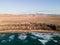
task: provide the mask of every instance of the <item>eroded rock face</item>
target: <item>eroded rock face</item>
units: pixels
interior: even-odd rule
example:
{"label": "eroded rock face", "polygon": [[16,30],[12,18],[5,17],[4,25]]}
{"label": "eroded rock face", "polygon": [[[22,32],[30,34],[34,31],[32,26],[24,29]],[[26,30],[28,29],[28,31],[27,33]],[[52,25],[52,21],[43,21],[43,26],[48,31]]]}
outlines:
{"label": "eroded rock face", "polygon": [[8,24],[0,25],[0,30],[56,30],[56,25],[52,24],[39,23],[15,23],[11,24]]}

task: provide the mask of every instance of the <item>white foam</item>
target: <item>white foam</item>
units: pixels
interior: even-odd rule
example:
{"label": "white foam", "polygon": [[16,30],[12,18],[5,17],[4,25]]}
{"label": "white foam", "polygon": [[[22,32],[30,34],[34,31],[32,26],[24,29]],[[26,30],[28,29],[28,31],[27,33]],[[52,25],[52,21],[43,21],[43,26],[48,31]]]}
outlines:
{"label": "white foam", "polygon": [[14,39],[15,35],[12,35],[8,37],[11,39]]}
{"label": "white foam", "polygon": [[32,35],[42,38],[45,40],[53,39],[51,38],[53,35],[45,33],[32,33]]}
{"label": "white foam", "polygon": [[26,38],[27,36],[25,34],[21,34],[17,37],[21,40],[27,39]]}
{"label": "white foam", "polygon": [[38,39],[42,44],[46,44],[44,43],[48,42],[48,40],[44,40]]}
{"label": "white foam", "polygon": [[31,38],[36,39],[38,38],[34,36],[30,36]]}
{"label": "white foam", "polygon": [[0,41],[3,43],[7,41],[5,40]]}
{"label": "white foam", "polygon": [[55,42],[59,42],[57,40],[53,40]]}

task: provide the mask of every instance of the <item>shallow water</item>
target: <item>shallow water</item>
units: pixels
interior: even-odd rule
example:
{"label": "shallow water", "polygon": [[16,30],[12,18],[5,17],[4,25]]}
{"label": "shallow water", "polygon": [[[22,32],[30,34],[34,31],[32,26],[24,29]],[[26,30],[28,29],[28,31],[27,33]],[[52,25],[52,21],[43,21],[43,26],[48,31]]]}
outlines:
{"label": "shallow water", "polygon": [[26,33],[28,34],[22,33],[9,33],[3,34],[5,33],[0,34],[0,45],[60,45],[60,33],[40,33],[36,32],[32,32],[30,33]]}

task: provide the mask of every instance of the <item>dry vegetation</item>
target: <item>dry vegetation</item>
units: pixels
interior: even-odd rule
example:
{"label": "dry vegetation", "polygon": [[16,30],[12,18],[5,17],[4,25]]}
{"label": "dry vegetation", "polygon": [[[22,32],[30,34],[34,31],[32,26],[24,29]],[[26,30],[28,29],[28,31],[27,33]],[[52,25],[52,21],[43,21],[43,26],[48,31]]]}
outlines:
{"label": "dry vegetation", "polygon": [[50,24],[38,23],[31,23],[27,24],[29,23],[25,24],[20,23],[18,24],[8,24],[0,25],[0,30],[56,30],[57,26],[56,28],[56,25]]}

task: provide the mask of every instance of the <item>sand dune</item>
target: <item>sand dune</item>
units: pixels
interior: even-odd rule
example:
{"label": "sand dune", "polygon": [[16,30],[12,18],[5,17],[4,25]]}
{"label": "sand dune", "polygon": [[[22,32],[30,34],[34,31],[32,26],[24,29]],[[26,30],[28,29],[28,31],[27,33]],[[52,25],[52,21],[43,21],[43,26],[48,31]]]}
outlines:
{"label": "sand dune", "polygon": [[10,15],[0,15],[0,24],[5,23],[9,23],[22,22],[33,22],[40,23],[44,23],[55,24],[60,25],[60,16],[54,16],[50,15],[52,16],[46,15],[12,15],[8,14]]}
{"label": "sand dune", "polygon": [[[39,32],[41,32],[41,29],[39,29],[41,27],[41,28],[44,28],[44,29],[42,29],[44,32],[47,32],[48,31],[48,32],[52,32],[52,31],[48,31],[48,30],[52,30],[53,29],[51,26],[50,27],[47,27],[47,25],[44,25],[39,27],[39,25],[38,25],[38,27],[34,26],[34,24],[32,24],[32,27],[30,23],[38,23],[39,24],[39,23],[44,23],[44,24],[47,24],[50,25],[50,24],[53,24],[53,25],[59,25],[58,27],[56,27],[56,30],[60,30],[60,16],[57,15],[26,15],[27,14],[23,15],[21,14],[21,15],[4,14],[2,15],[2,14],[0,14],[0,30],[3,28],[5,28],[2,30],[2,32],[10,32],[10,31],[7,31],[7,30],[3,31],[4,29],[9,29],[10,30],[10,27],[12,32],[12,28],[14,30],[13,32],[15,31],[15,27],[14,26],[11,27],[11,26],[8,26],[9,24],[19,24],[20,23],[21,24],[21,23],[24,24],[24,23],[30,25],[27,28],[25,28],[26,27],[26,25],[23,25],[19,27],[22,27],[21,29],[18,27],[20,31],[24,32],[21,29],[25,29],[26,30],[26,29],[30,29],[30,32],[33,29],[34,30],[37,31],[38,33],[37,28],[40,30]],[[18,33],[19,32],[18,29],[16,28]],[[5,27],[4,27],[3,26],[1,27],[1,25],[4,25]],[[25,31],[25,32],[28,32],[28,31]],[[5,26],[7,24],[7,26]],[[44,31],[44,29],[46,30]],[[32,31],[33,33],[34,31]],[[29,28],[29,27],[31,27]],[[22,26],[23,26],[23,27]],[[14,27],[14,28],[13,28]],[[55,28],[55,27],[54,27]],[[31,28],[31,29],[30,29]],[[35,29],[36,29],[36,30]],[[1,31],[0,32],[1,32]],[[53,32],[54,32],[54,31]]]}

